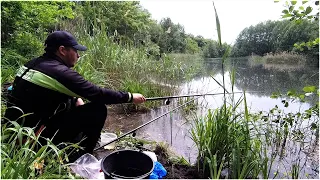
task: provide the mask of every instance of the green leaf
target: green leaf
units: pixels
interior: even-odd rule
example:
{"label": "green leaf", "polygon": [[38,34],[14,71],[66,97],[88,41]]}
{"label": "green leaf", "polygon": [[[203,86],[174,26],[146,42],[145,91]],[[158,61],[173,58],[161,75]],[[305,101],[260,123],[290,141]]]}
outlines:
{"label": "green leaf", "polygon": [[304,4],[308,2],[309,1],[302,1],[302,4]]}
{"label": "green leaf", "polygon": [[307,16],[308,19],[312,19],[314,17],[312,16]]}
{"label": "green leaf", "polygon": [[218,14],[215,7],[214,3],[213,2],[214,10],[215,10],[216,24],[218,36],[218,40],[220,47],[222,43],[221,42],[221,37],[220,22],[218,16]]}
{"label": "green leaf", "polygon": [[289,105],[288,101],[287,103],[286,101],[284,107],[288,107]]}
{"label": "green leaf", "polygon": [[302,11],[305,9],[303,8],[305,7],[301,6],[300,5],[299,10],[303,10]]}
{"label": "green leaf", "polygon": [[296,1],[291,1],[291,4],[294,5],[298,2]]}
{"label": "green leaf", "polygon": [[270,97],[274,99],[278,98],[279,97],[279,93],[274,93],[276,92],[272,93],[272,95]]}
{"label": "green leaf", "polygon": [[302,100],[304,100],[305,96],[305,94],[304,96],[303,94],[298,97]]}
{"label": "green leaf", "polygon": [[289,13],[288,10],[283,10],[282,13],[287,14]]}
{"label": "green leaf", "polygon": [[286,14],[281,17],[283,18],[287,18],[293,16],[290,14]]}
{"label": "green leaf", "polygon": [[312,123],[311,126],[311,130],[313,130],[317,129],[317,125],[314,123]]}
{"label": "green leaf", "polygon": [[305,14],[308,14],[312,12],[312,7],[308,6],[306,9]]}
{"label": "green leaf", "polygon": [[289,12],[292,12],[294,8],[294,6],[290,6],[289,8]]}
{"label": "green leaf", "polygon": [[315,86],[305,86],[303,89],[303,91],[307,93],[311,92],[315,92],[316,88]]}
{"label": "green leaf", "polygon": [[289,96],[293,96],[297,93],[296,92],[295,90],[291,90],[287,92],[287,95]]}

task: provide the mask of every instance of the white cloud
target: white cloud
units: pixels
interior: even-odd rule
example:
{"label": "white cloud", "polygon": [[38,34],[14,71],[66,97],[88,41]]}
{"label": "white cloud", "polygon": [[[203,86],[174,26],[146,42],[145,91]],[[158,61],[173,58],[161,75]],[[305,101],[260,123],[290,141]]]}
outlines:
{"label": "white cloud", "polygon": [[[145,1],[141,1],[140,4],[151,13],[153,19],[157,20],[158,22],[163,18],[170,17],[173,22],[177,24],[178,23],[184,26],[186,33],[190,33],[194,35],[200,35],[204,37],[216,40],[217,36],[215,24],[215,18],[213,5],[212,1],[205,0],[201,1],[189,0],[173,0],[169,1],[159,0],[149,0]],[[222,37],[222,41],[230,44],[234,42],[238,35],[245,27],[249,27],[250,25],[254,25],[267,20],[281,20],[281,12],[283,9],[283,2],[276,3],[272,0],[217,0],[214,1],[220,21]]]}

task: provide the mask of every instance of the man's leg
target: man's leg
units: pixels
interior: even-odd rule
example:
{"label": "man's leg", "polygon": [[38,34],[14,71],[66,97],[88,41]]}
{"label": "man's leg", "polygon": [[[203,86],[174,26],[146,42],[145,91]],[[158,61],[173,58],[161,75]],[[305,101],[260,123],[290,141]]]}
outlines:
{"label": "man's leg", "polygon": [[67,142],[76,143],[75,140],[77,136],[81,133],[87,138],[81,142],[80,146],[84,147],[85,151],[91,154],[100,136],[100,133],[104,125],[107,115],[107,109],[104,104],[94,103],[88,103],[83,105],[75,107],[68,112],[61,114],[57,115],[50,119],[45,129],[41,135],[45,137],[51,138],[57,132],[53,139],[53,143],[58,144],[62,142]]}

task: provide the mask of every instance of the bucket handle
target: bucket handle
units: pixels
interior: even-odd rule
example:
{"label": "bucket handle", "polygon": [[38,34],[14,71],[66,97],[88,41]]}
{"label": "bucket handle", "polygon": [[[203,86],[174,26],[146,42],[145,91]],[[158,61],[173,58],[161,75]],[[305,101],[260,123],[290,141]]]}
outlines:
{"label": "bucket handle", "polygon": [[111,174],[110,172],[110,177],[114,179],[120,179],[118,178],[123,179],[140,179],[141,175],[140,177],[128,177],[115,174],[112,172]]}

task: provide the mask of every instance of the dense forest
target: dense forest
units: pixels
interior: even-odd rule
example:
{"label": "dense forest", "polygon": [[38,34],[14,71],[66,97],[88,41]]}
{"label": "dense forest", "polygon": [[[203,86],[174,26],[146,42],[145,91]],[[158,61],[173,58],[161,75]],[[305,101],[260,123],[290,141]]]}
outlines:
{"label": "dense forest", "polygon": [[[163,53],[186,53],[191,54],[198,53],[209,58],[222,57],[227,47],[232,46],[224,43],[222,47],[218,45],[217,41],[186,33],[182,24],[174,24],[170,18],[165,18],[158,22],[152,19],[150,13],[146,10],[137,2],[110,2],[80,1],[78,2],[2,2],[1,7],[1,33],[2,57],[18,59],[28,59],[42,53],[43,40],[47,34],[54,30],[63,28],[75,33],[77,27],[91,35],[92,35],[98,30],[104,31],[108,36],[113,37],[115,42],[132,47],[146,47],[146,53],[149,55],[159,56]],[[275,21],[268,21],[253,25],[242,30],[232,47],[231,56],[237,57],[242,56],[247,56],[252,54],[263,55],[270,52],[293,51],[301,52],[306,54],[318,56],[319,46],[314,46],[302,49],[294,46],[295,43],[307,42],[318,38],[319,24],[317,20],[303,19],[299,24],[289,20]]]}

